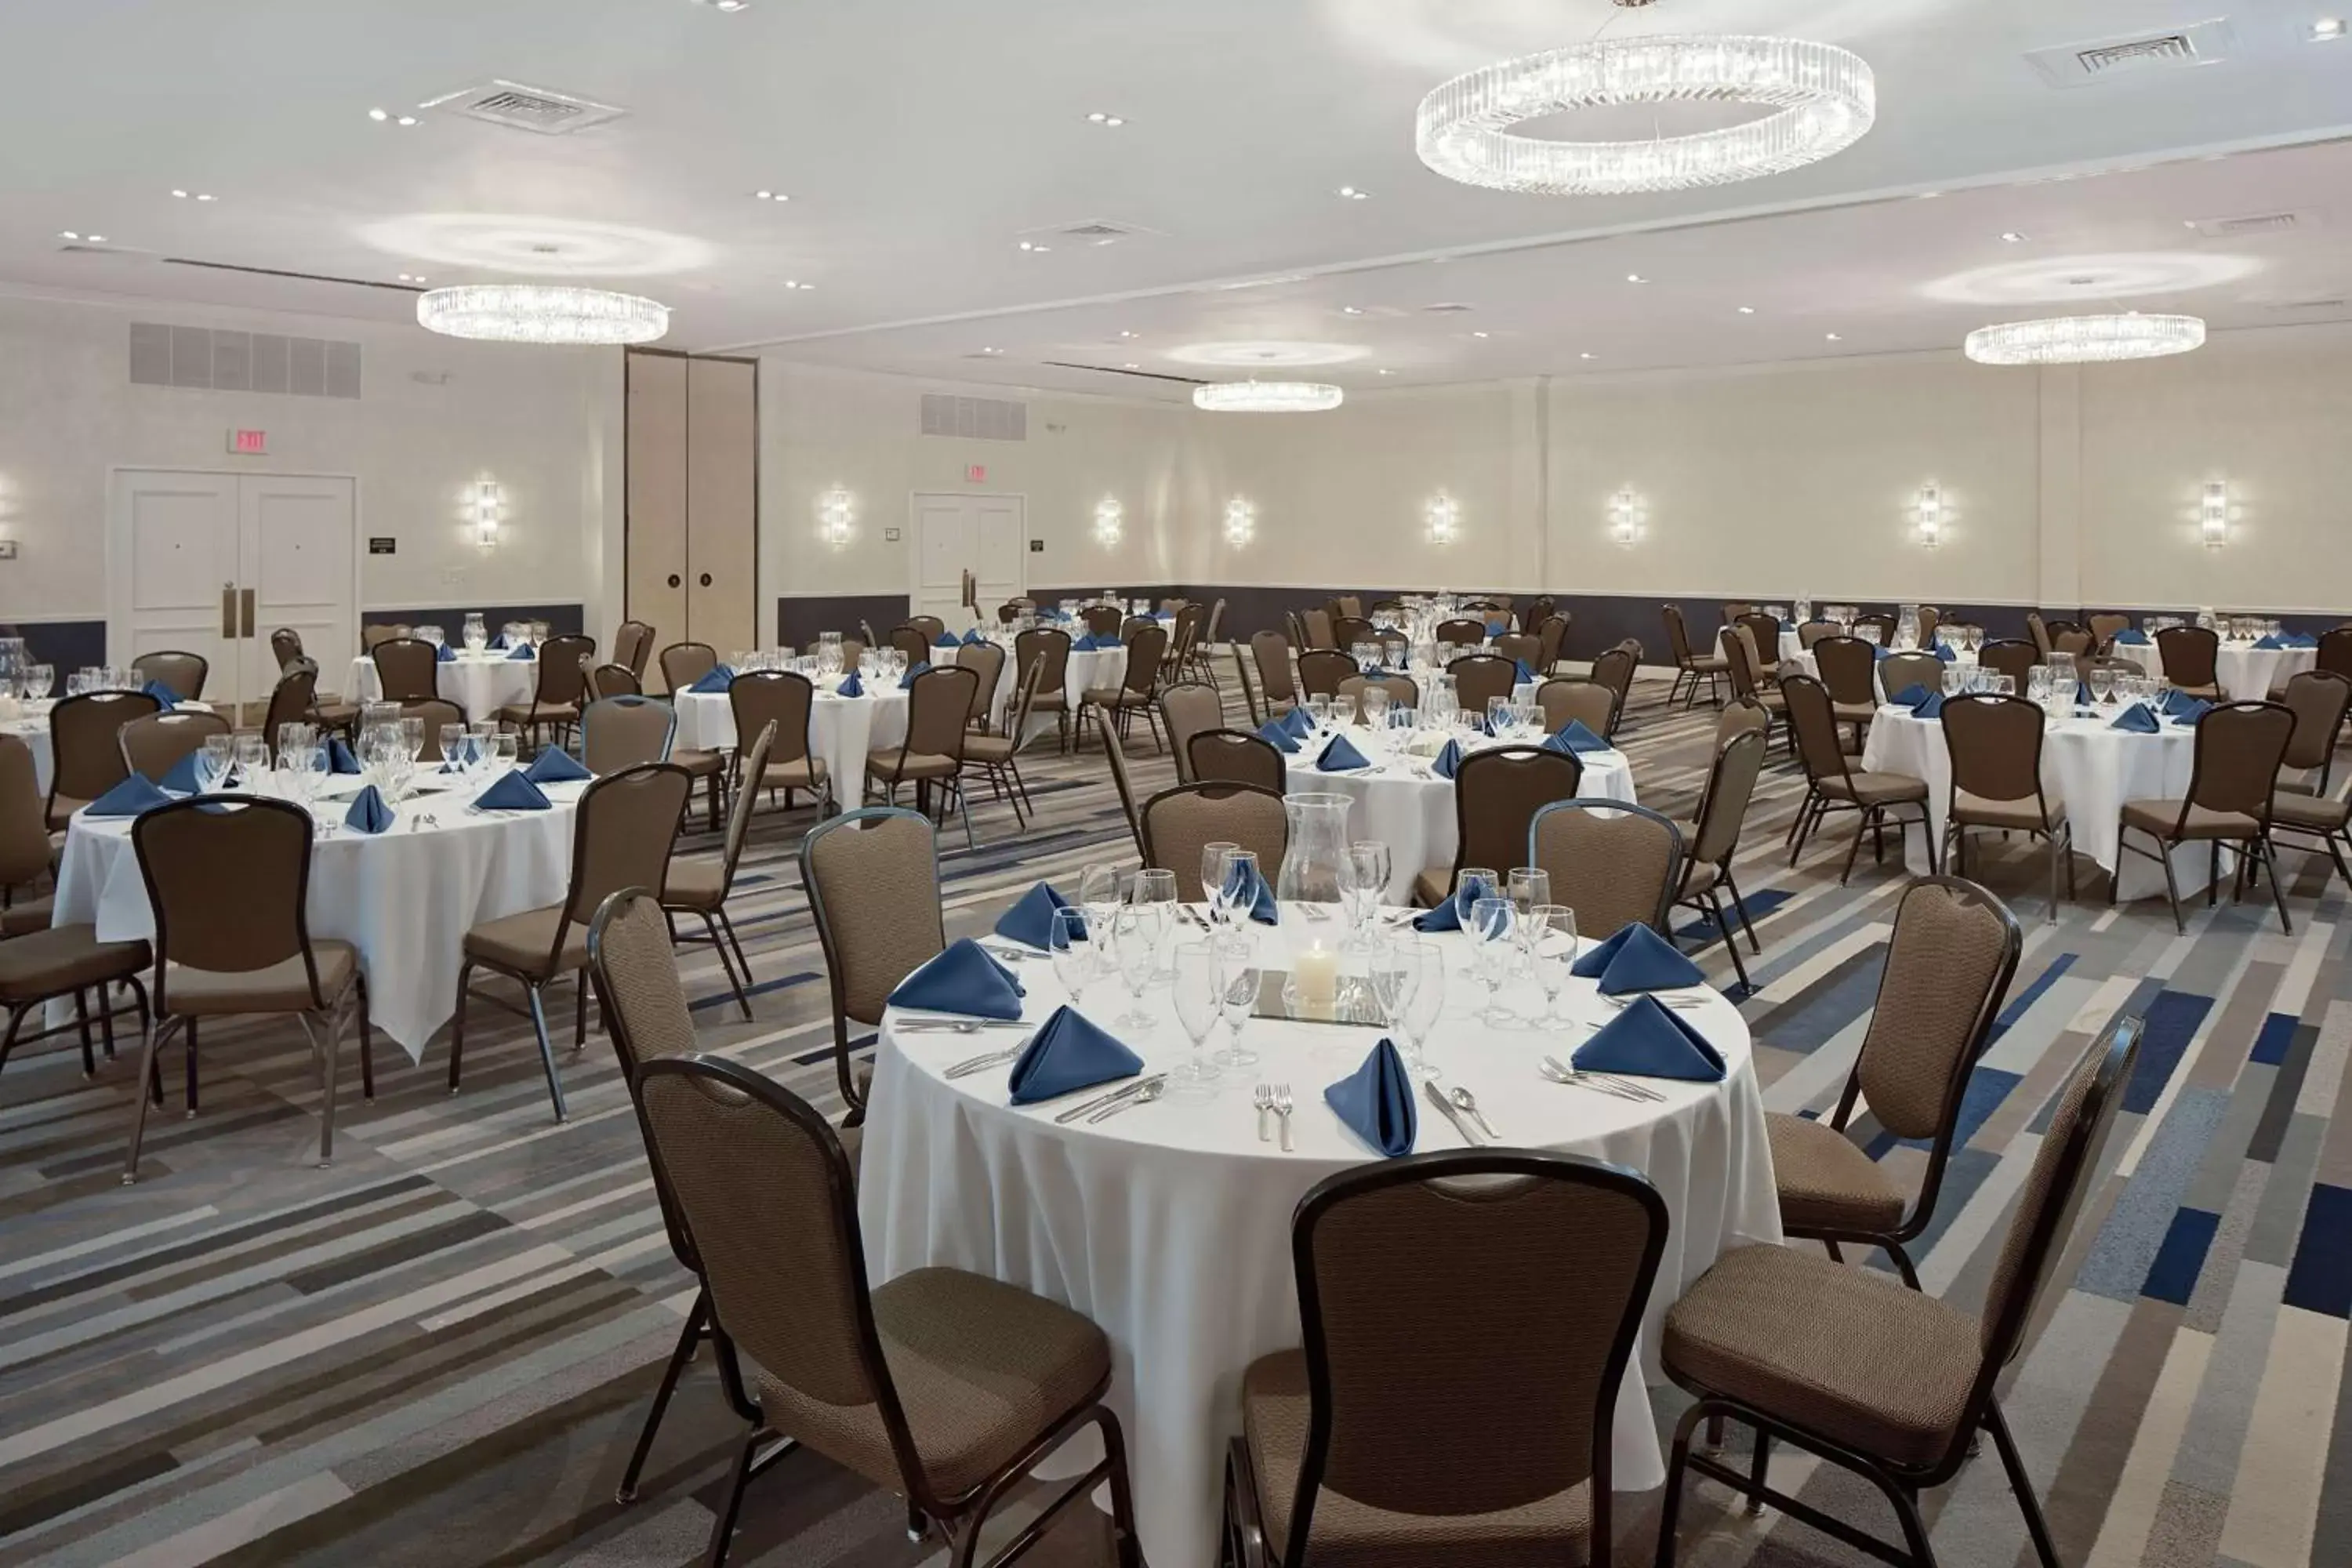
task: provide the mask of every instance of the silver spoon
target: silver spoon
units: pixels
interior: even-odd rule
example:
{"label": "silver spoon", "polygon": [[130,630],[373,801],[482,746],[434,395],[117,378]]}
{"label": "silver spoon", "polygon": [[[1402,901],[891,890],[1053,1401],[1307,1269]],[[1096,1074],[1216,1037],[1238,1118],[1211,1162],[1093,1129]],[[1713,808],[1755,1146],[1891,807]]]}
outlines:
{"label": "silver spoon", "polygon": [[1479,1109],[1473,1094],[1466,1088],[1456,1086],[1450,1090],[1450,1098],[1454,1105],[1475,1120],[1490,1137],[1499,1140],[1499,1134]]}
{"label": "silver spoon", "polygon": [[1087,1118],[1089,1124],[1102,1121],[1137,1105],[1148,1103],[1160,1098],[1165,1089],[1165,1079],[1158,1078],[1145,1081],[1134,1094],[1120,1100]]}
{"label": "silver spoon", "polygon": [[1021,1022],[961,1019],[927,1019],[904,1022],[898,1026],[902,1030],[912,1032],[951,1032],[961,1035],[974,1034],[988,1028],[1024,1028],[1030,1026]]}

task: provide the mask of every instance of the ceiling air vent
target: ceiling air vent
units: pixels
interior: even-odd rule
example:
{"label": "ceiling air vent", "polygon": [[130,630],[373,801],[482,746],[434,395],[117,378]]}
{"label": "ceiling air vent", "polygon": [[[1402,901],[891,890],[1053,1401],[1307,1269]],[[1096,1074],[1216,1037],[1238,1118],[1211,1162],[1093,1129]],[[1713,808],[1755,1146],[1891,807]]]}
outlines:
{"label": "ceiling air vent", "polygon": [[2228,20],[2216,18],[2159,32],[2105,38],[2031,51],[2024,58],[2053,87],[2072,88],[2153,70],[2200,67],[2233,58],[2235,38]]}
{"label": "ceiling air vent", "polygon": [[1468,303],[1448,301],[1434,303],[1423,307],[1423,312],[1442,314],[1471,312],[1475,308]]}
{"label": "ceiling air vent", "polygon": [[921,399],[920,431],[921,435],[1001,441],[1026,441],[1026,404],[1015,401],[926,393]]}
{"label": "ceiling air vent", "polygon": [[1101,218],[1092,218],[1073,223],[1050,225],[1023,231],[1015,237],[1032,241],[1056,241],[1070,246],[1108,246],[1136,237],[1159,237],[1159,232],[1138,225]]}
{"label": "ceiling air vent", "polygon": [[2293,232],[2303,226],[2301,216],[2292,210],[2227,217],[2189,220],[2188,226],[2205,237],[2220,238]]}
{"label": "ceiling air vent", "polygon": [[498,79],[486,85],[464,89],[427,101],[423,108],[446,110],[485,122],[546,135],[564,135],[613,121],[626,113],[625,110],[567,93]]}

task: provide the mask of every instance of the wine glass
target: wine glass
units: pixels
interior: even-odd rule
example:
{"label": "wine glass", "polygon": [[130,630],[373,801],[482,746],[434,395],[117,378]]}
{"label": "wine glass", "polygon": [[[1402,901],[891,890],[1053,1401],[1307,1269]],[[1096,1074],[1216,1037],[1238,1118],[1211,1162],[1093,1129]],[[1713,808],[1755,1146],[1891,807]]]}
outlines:
{"label": "wine glass", "polygon": [[55,682],[55,667],[47,663],[37,663],[26,666],[22,673],[22,686],[26,698],[34,700],[45,700],[49,697]]}
{"label": "wine glass", "polygon": [[1220,927],[1226,923],[1231,905],[1227,883],[1233,858],[1240,847],[1229,841],[1215,841],[1202,845],[1200,878],[1203,899],[1212,924]]}
{"label": "wine glass", "polygon": [[1488,698],[1486,707],[1486,727],[1489,734],[1498,739],[1503,738],[1510,726],[1512,719],[1512,702],[1507,695]]}
{"label": "wine glass", "polygon": [[257,731],[243,731],[236,732],[234,758],[241,786],[249,789],[256,787],[257,780],[269,768],[270,757],[267,737]]}
{"label": "wine glass", "polygon": [[1381,846],[1352,843],[1343,853],[1339,869],[1341,898],[1346,919],[1353,931],[1360,933],[1370,927],[1376,915],[1386,883]]}
{"label": "wine glass", "polygon": [[1415,952],[1417,975],[1401,1019],[1401,1026],[1407,1038],[1407,1061],[1415,1077],[1433,1077],[1435,1071],[1427,1056],[1428,1038],[1444,1005],[1446,967],[1442,949],[1435,943],[1401,939],[1401,945],[1410,945]]}
{"label": "wine glass", "polygon": [[216,733],[205,736],[196,764],[200,793],[213,793],[223,786],[235,763],[235,738],[229,733]]}
{"label": "wine glass", "polygon": [[1189,1058],[1171,1069],[1171,1080],[1203,1086],[1215,1082],[1221,1071],[1205,1049],[1207,1040],[1222,1016],[1223,996],[1222,974],[1217,953],[1209,941],[1181,943],[1173,952],[1173,999],[1177,1019],[1192,1045]]}
{"label": "wine glass", "polygon": [[438,730],[438,748],[444,763],[462,772],[469,760],[468,733],[465,725],[461,722],[442,724]]}
{"label": "wine glass", "polygon": [[1078,885],[1078,902],[1089,916],[1089,931],[1099,925],[1108,932],[1121,900],[1120,876],[1116,867],[1103,863],[1087,864],[1081,870]]}
{"label": "wine glass", "polygon": [[1573,909],[1544,902],[1530,911],[1526,929],[1530,932],[1528,946],[1535,974],[1546,1000],[1541,1022],[1548,1026],[1557,1022],[1558,999],[1570,973],[1579,946]]}
{"label": "wine glass", "polygon": [[512,732],[500,732],[491,736],[489,752],[493,772],[502,772],[514,766],[518,761],[520,737]]}
{"label": "wine glass", "polygon": [[[1172,869],[1147,868],[1136,873],[1130,888],[1130,897],[1134,903],[1153,909],[1155,938],[1154,956],[1156,965],[1160,948],[1178,924],[1178,900],[1175,875]],[[1155,967],[1152,977],[1156,980],[1170,978],[1170,972],[1163,967]]]}
{"label": "wine glass", "polygon": [[2088,673],[2088,682],[2091,688],[2094,701],[2104,708],[2113,700],[2116,678],[2116,672],[2105,667],[2095,667]]}
{"label": "wine glass", "polygon": [[1496,872],[1489,868],[1467,866],[1457,873],[1454,893],[1458,924],[1465,930],[1470,929],[1475,907],[1480,900],[1493,896],[1502,884]]}
{"label": "wine glass", "polygon": [[1517,911],[1507,897],[1478,898],[1474,906],[1472,921],[1465,923],[1471,934],[1475,969],[1487,992],[1486,1004],[1479,1017],[1491,1026],[1503,1016],[1498,997],[1511,969],[1511,953],[1517,941]]}
{"label": "wine glass", "polygon": [[1218,963],[1221,1011],[1232,1037],[1228,1047],[1213,1058],[1222,1067],[1238,1070],[1258,1063],[1260,1055],[1244,1045],[1243,1031],[1256,1005],[1262,983],[1262,970],[1256,959],[1255,937],[1244,930],[1220,937],[1214,945]]}
{"label": "wine glass", "polygon": [[[1385,1026],[1396,1033],[1403,1033],[1406,1016],[1422,974],[1423,944],[1399,933],[1376,941],[1368,966],[1371,994]],[[1406,1058],[1407,1069],[1418,1072],[1420,1064],[1409,1047]]]}
{"label": "wine glass", "polygon": [[425,721],[421,716],[404,715],[399,720],[399,729],[405,758],[412,765],[421,758],[425,739]]}
{"label": "wine glass", "polygon": [[1115,917],[1115,960],[1119,975],[1129,991],[1130,1009],[1116,1020],[1120,1028],[1149,1031],[1159,1021],[1143,1008],[1142,998],[1157,970],[1159,944],[1163,933],[1160,923],[1161,905],[1139,900],[1119,907]]}
{"label": "wine glass", "polygon": [[1079,1005],[1084,989],[1098,968],[1098,945],[1088,941],[1088,920],[1084,910],[1063,908],[1053,910],[1047,935],[1047,946],[1055,976],[1069,995],[1072,1007]]}
{"label": "wine glass", "polygon": [[1528,920],[1537,906],[1550,902],[1550,886],[1548,869],[1532,867],[1513,868],[1507,874],[1506,891],[1520,920]]}
{"label": "wine glass", "polygon": [[332,761],[331,749],[325,742],[313,742],[298,752],[303,774],[303,783],[308,800],[315,800],[322,796],[331,781]]}

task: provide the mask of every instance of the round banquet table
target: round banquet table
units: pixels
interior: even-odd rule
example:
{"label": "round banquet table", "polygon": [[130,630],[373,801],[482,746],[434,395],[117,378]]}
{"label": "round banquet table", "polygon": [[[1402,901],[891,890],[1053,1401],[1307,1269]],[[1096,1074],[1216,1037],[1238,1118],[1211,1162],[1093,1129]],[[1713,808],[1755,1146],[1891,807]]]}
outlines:
{"label": "round banquet table", "polygon": [[[1066,1304],[1100,1325],[1113,1345],[1112,1405],[1125,1426],[1143,1553],[1160,1568],[1207,1568],[1215,1561],[1223,1453],[1240,1421],[1240,1379],[1254,1359],[1301,1342],[1289,1233],[1297,1203],[1320,1180],[1375,1158],[1324,1106],[1321,1089],[1359,1068],[1380,1029],[1253,1018],[1244,1037],[1261,1062],[1224,1075],[1210,1098],[1161,1100],[1100,1123],[1056,1124],[1054,1116],[1087,1097],[1012,1108],[1003,1068],[948,1081],[945,1066],[1019,1039],[1015,1035],[903,1034],[889,1015],[880,1033],[857,1200],[873,1282],[939,1264],[986,1274]],[[1636,1168],[1656,1184],[1672,1217],[1664,1256],[1616,1405],[1612,1444],[1615,1487],[1633,1491],[1662,1485],[1664,1469],[1644,1382],[1662,1382],[1657,1362],[1662,1313],[1727,1249],[1782,1240],[1762,1105],[1746,1026],[1729,1001],[1711,991],[1685,1017],[1724,1055],[1729,1072],[1719,1085],[1649,1079],[1666,1098],[1652,1105],[1547,1082],[1535,1069],[1542,1054],[1561,1052],[1608,1013],[1590,981],[1571,980],[1560,1005],[1575,1025],[1490,1028],[1473,1020],[1467,949],[1458,933],[1430,938],[1449,958],[1449,1003],[1428,1052],[1443,1081],[1472,1089],[1507,1145],[1574,1152]],[[1251,1083],[1291,1084],[1295,1153],[1256,1140]],[[1153,1071],[1180,1060],[1190,1046],[1163,1002],[1145,996],[1160,1025],[1121,1036]],[[1042,1022],[1066,996],[1045,963],[1021,963],[1028,1019]],[[1420,1099],[1417,1151],[1462,1147],[1454,1126]],[[1089,1015],[1108,1023],[1124,1005],[1123,989],[1098,981]],[[1500,997],[1522,1019],[1541,1006],[1540,994],[1526,984]],[[1285,952],[1278,929],[1255,927],[1262,959],[1279,967]]]}
{"label": "round banquet table", "polygon": [[[2075,849],[2117,877],[2117,899],[2126,901],[2165,893],[2164,869],[2151,858],[2118,852],[2120,808],[2127,799],[2179,798],[2187,793],[2193,763],[2195,729],[2165,720],[2161,732],[2150,736],[2109,728],[2119,703],[2093,717],[2071,716],[2052,721],[2045,727],[2041,772],[2044,792],[2063,804]],[[1927,782],[1929,815],[1940,855],[1950,795],[1951,763],[1939,721],[1922,720],[1906,709],[1883,705],[1870,726],[1863,759],[1865,770],[1904,773]],[[2206,845],[2195,842],[2175,850],[2170,858],[2183,895],[2206,886],[2211,863]],[[1915,833],[1904,833],[1906,865],[1915,875],[1928,873],[1927,851]],[[2154,843],[2135,832],[2135,849],[2154,849]],[[2234,856],[2223,851],[2224,870],[2234,868]]]}
{"label": "round banquet table", "polygon": [[[866,756],[872,749],[899,746],[906,734],[908,703],[905,693],[892,686],[855,698],[841,698],[831,689],[838,677],[819,678],[810,714],[809,753],[825,762],[836,802],[845,809],[855,808],[863,801]],[[734,751],[740,744],[729,694],[680,691],[672,697],[677,722],[673,745],[680,750]]]}
{"label": "round banquet table", "polygon": [[[1817,658],[1811,650],[1802,650],[1792,654],[1784,654],[1781,674],[1799,673],[1819,679]],[[1973,657],[1956,654],[1953,659],[1945,662],[1947,689],[1958,689],[1956,677],[1965,672],[1973,672],[1979,663]],[[1884,659],[1874,660],[1874,691],[1882,701],[1894,695],[1885,690],[1883,678]]]}
{"label": "round banquet table", "polygon": [[[1382,742],[1421,731],[1374,730],[1357,725],[1343,731],[1374,766],[1368,770],[1328,773],[1313,764],[1325,742],[1303,742],[1299,753],[1285,757],[1286,793],[1342,793],[1356,802],[1348,830],[1350,840],[1375,839],[1391,847],[1392,870],[1386,896],[1399,904],[1410,900],[1415,877],[1430,867],[1452,865],[1460,843],[1454,782],[1433,774],[1427,758],[1414,758]],[[1620,751],[1582,753],[1579,796],[1637,803],[1631,762]],[[1481,737],[1463,742],[1465,754],[1506,744],[1525,745],[1528,741],[1496,742]]]}
{"label": "round banquet table", "polygon": [[[537,658],[515,658],[505,653],[486,650],[479,654],[460,650],[455,658],[436,663],[436,689],[440,697],[457,705],[470,721],[486,721],[503,707],[529,704],[536,694],[539,666]],[[373,658],[363,655],[352,660],[348,700],[362,703],[382,700],[382,681]]]}
{"label": "round banquet table", "polygon": [[[2315,668],[2316,647],[2261,648],[2251,642],[2224,642],[2217,648],[2215,671],[2218,683],[2231,700],[2259,700],[2296,674]],[[2164,674],[2161,653],[2152,641],[2146,644],[2115,644],[2113,655],[2132,659],[2151,675]]]}
{"label": "round banquet table", "polygon": [[[418,1061],[428,1040],[453,1015],[463,934],[477,923],[562,902],[568,889],[578,800],[587,781],[542,785],[552,810],[475,815],[467,805],[488,783],[444,788],[436,775],[423,774],[425,791],[396,806],[399,821],[381,835],[360,834],[341,826],[349,800],[362,785],[358,776],[340,775],[314,813],[324,831],[312,846],[307,924],[312,938],[348,941],[355,946],[368,986],[371,1023]],[[152,907],[131,838],[132,818],[96,818],[77,813],[69,825],[58,871],[53,923],[94,923],[100,941],[149,940],[154,935]]]}

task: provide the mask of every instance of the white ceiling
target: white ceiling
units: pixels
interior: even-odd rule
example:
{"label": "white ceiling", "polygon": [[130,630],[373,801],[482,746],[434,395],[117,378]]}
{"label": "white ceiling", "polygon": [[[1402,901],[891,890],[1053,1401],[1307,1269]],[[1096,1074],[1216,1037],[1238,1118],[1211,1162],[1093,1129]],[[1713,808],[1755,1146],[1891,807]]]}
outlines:
{"label": "white ceiling", "polygon": [[[402,319],[407,293],[168,265],[168,257],[394,284],[562,276],[647,292],[674,306],[673,347],[776,346],[793,358],[977,381],[1182,396],[1181,384],[1048,367],[1052,360],[1192,376],[1221,374],[1176,357],[1187,344],[1267,340],[1339,345],[1356,356],[1315,375],[1359,386],[1948,347],[1969,327],[2096,295],[2205,314],[2218,329],[2342,318],[2352,282],[2351,142],[2352,76],[2352,41],[2307,42],[2310,23],[2352,0],[2233,0],[2234,58],[2058,90],[2026,64],[2025,51],[2202,21],[2212,0],[1671,0],[1628,12],[1601,0],[758,0],[735,15],[682,0],[12,0],[0,84],[0,280],[29,286]],[[1412,110],[1446,75],[1507,54],[1587,38],[1608,33],[1765,30],[1845,44],[1876,68],[1881,114],[1873,133],[1838,158],[1771,180],[1675,195],[1566,201],[1471,191],[1423,170],[1412,151]],[[500,77],[621,105],[625,118],[564,138],[491,127],[419,104]],[[1022,237],[1097,218],[1150,231],[1117,243],[1019,250]],[[2189,220],[2296,210],[2291,233],[2212,239]],[[67,252],[61,231],[107,236],[106,255]],[[371,106],[419,119],[412,129],[369,120]]]}

